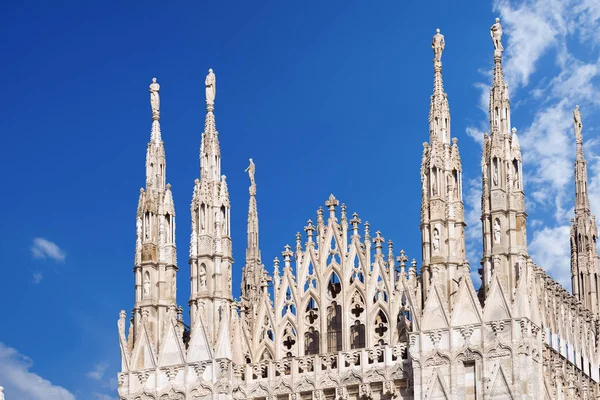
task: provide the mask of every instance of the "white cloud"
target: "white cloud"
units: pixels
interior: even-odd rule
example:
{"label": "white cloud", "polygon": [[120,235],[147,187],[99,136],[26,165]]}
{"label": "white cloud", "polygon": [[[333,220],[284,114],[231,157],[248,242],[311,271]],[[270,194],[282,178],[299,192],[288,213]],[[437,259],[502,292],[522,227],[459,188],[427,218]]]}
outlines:
{"label": "white cloud", "polygon": [[33,274],[33,282],[34,284],[38,284],[42,281],[43,277],[43,273],[41,272],[36,272],[34,273]]}
{"label": "white cloud", "polygon": [[535,232],[533,236],[533,240],[528,244],[529,252],[535,263],[544,268],[546,272],[566,288],[571,288],[570,273],[570,248],[569,244],[570,238],[570,227],[567,225],[552,228],[546,227]]}
{"label": "white cloud", "polygon": [[94,380],[101,381],[103,378],[107,368],[108,368],[108,363],[102,362],[100,363],[95,364],[92,370],[86,373],[87,377]]}
{"label": "white cloud", "polygon": [[[503,42],[505,50],[503,54],[504,73],[511,92],[513,121],[520,120],[519,136],[524,163],[524,173],[527,207],[532,219],[528,225],[531,239],[529,250],[533,260],[563,284],[566,288],[570,288],[570,259],[569,232],[574,200],[573,163],[575,152],[572,112],[577,103],[581,106],[585,137],[590,130],[586,130],[586,121],[590,121],[589,127],[598,121],[590,122],[600,107],[600,37],[597,33],[600,29],[600,2],[596,0],[494,0],[493,8],[500,18],[504,33]],[[467,184],[465,202],[470,211],[466,211],[468,245],[475,254],[468,255],[472,264],[480,250],[480,236],[479,207],[480,185]],[[600,212],[600,157],[596,157],[596,141],[586,137],[590,202],[593,211]],[[480,122],[467,127],[467,133],[478,143],[482,143],[478,131],[489,129],[487,103],[492,66],[488,65],[482,73],[482,80],[489,83],[478,82],[473,85],[482,91],[476,105],[486,113]],[[489,42],[490,64],[493,46]]]}
{"label": "white cloud", "polygon": [[0,381],[5,389],[5,397],[9,400],[15,399],[24,400],[75,400],[75,396],[65,388],[54,385],[49,381],[30,371],[33,365],[33,363],[31,359],[21,354],[16,350],[7,346],[0,342]]}
{"label": "white cloud", "polygon": [[53,260],[57,262],[62,262],[66,259],[66,255],[64,251],[56,244],[46,239],[42,238],[34,238],[31,248],[31,252],[33,257],[39,259],[49,259]]}
{"label": "white cloud", "polygon": [[93,393],[94,399],[99,400],[114,400],[116,399],[108,395],[99,393]]}

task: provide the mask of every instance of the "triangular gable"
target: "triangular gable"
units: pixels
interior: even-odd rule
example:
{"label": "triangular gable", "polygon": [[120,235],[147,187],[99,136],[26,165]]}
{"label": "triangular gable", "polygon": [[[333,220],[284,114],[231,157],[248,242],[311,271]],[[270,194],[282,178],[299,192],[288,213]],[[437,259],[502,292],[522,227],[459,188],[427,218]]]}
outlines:
{"label": "triangular gable", "polygon": [[511,318],[509,305],[504,294],[502,287],[496,274],[494,274],[489,292],[489,294],[486,299],[483,314],[485,321],[493,321]]}
{"label": "triangular gable", "polygon": [[529,295],[525,277],[522,277],[519,281],[517,288],[514,302],[513,315],[516,318],[530,318],[530,312]]}
{"label": "triangular gable", "polygon": [[430,382],[432,382],[430,387],[429,394],[426,398],[428,399],[435,400],[449,399],[449,391],[447,387],[446,383],[444,379],[436,369]]}
{"label": "triangular gable", "polygon": [[429,289],[428,294],[423,313],[421,328],[421,330],[427,330],[445,328],[449,326],[448,312],[446,308],[442,297],[437,287],[437,283],[432,278],[432,283]]}
{"label": "triangular gable", "polygon": [[399,309],[402,299],[403,294],[406,298],[406,303],[408,307],[411,314],[412,324],[412,331],[420,331],[421,317],[419,310],[417,308],[417,302],[414,297],[412,288],[408,285],[408,281],[404,280],[404,281],[400,280],[400,289],[395,292],[395,298],[397,302],[395,305]]}
{"label": "triangular gable", "polygon": [[128,348],[128,344],[125,335],[125,317],[119,319],[118,326],[119,339],[119,343],[121,351],[121,363],[122,367],[121,370],[125,372],[129,371],[130,355]]}
{"label": "triangular gable", "polygon": [[541,328],[542,326],[542,317],[540,313],[538,291],[535,282],[532,284],[531,295],[531,304],[530,308],[531,312],[531,316],[530,318],[532,322],[537,326]]}
{"label": "triangular gable", "polygon": [[218,336],[214,354],[216,359],[232,359],[231,338],[230,323],[231,315],[227,315],[222,320],[221,328],[218,333]]}
{"label": "triangular gable", "polygon": [[238,314],[234,310],[232,317],[232,337],[233,341],[232,346],[232,361],[237,364],[241,365],[245,363],[243,346],[242,344],[243,336],[240,325],[240,320]]}
{"label": "triangular gable", "polygon": [[182,350],[181,343],[178,337],[178,332],[175,325],[177,323],[174,318],[170,318],[165,327],[165,332],[159,353],[159,358],[158,365],[159,367],[171,365],[185,364],[185,357]]}
{"label": "triangular gable", "polygon": [[131,366],[133,370],[137,370],[149,368],[154,368],[156,365],[156,355],[150,337],[146,323],[143,321],[140,325],[141,329],[137,339],[132,359],[133,359]]}
{"label": "triangular gable", "polygon": [[508,380],[501,365],[498,364],[492,383],[491,388],[492,388],[490,392],[493,398],[504,399],[514,399],[511,391],[509,385]]}
{"label": "triangular gable", "polygon": [[471,324],[477,324],[481,322],[483,317],[483,312],[480,304],[475,292],[470,276],[466,273],[462,279],[458,290],[457,299],[452,312],[451,322],[451,326],[455,326]]}
{"label": "triangular gable", "polygon": [[196,312],[196,320],[191,331],[191,337],[187,354],[187,362],[190,363],[209,360],[212,359],[212,353],[207,338],[203,321],[201,317],[201,312]]}

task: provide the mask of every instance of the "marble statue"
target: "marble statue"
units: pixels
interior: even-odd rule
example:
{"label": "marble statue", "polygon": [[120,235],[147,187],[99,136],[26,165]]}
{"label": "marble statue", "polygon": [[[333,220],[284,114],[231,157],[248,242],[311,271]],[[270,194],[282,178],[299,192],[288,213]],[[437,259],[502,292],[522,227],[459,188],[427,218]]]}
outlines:
{"label": "marble statue", "polygon": [[160,86],[157,82],[157,78],[153,78],[151,83],[149,87],[150,95],[150,99],[152,111],[153,116],[157,116],[159,114],[160,110],[160,98],[159,94]]}
{"label": "marble statue", "polygon": [[501,51],[503,50],[502,41],[501,43],[502,33],[502,29],[499,18],[495,18],[495,23],[491,26],[490,31],[494,46],[496,51]]}
{"label": "marble statue", "polygon": [[576,105],[575,110],[574,108],[573,115],[574,121],[576,134],[580,134],[582,130],[582,126],[581,115],[579,109],[579,105]]}
{"label": "marble statue", "polygon": [[431,44],[433,51],[434,49],[434,61],[437,62],[441,62],[441,58],[443,50],[444,50],[445,46],[444,36],[440,33],[440,28],[436,29],[436,33],[433,38],[432,45]]}
{"label": "marble statue", "polygon": [[216,95],[216,77],[212,69],[209,69],[208,74],[206,77],[205,81],[206,91],[206,101],[207,105],[214,105],[214,103]]}
{"label": "marble statue", "polygon": [[433,234],[433,248],[434,252],[438,252],[439,250],[439,241],[440,243],[439,232],[437,228],[435,228]]}
{"label": "marble statue", "polygon": [[498,186],[498,166],[496,161],[495,160],[493,167],[493,184],[494,186]]}
{"label": "marble statue", "polygon": [[146,275],[143,286],[144,295],[145,297],[150,295],[150,279],[148,275]]}
{"label": "marble statue", "polygon": [[500,225],[498,220],[497,218],[494,222],[494,242],[496,243],[500,243],[500,238],[501,240],[500,233]]}
{"label": "marble statue", "polygon": [[250,164],[249,165],[245,170],[244,172],[248,172],[251,183],[251,186],[256,186],[255,183],[254,174],[255,176],[255,165],[253,162],[252,158],[250,158],[249,161]]}
{"label": "marble statue", "polygon": [[434,171],[432,175],[431,183],[432,185],[432,196],[437,196],[437,184],[436,171]]}
{"label": "marble statue", "polygon": [[198,272],[199,280],[199,286],[201,287],[205,287],[206,285],[206,270],[203,263],[200,267],[199,274]]}

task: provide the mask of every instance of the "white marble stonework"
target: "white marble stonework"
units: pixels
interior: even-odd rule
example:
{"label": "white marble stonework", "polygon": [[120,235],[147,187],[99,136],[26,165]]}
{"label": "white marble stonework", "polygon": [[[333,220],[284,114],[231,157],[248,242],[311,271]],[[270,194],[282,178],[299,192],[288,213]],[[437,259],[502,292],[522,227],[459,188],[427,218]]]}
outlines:
{"label": "white marble stonework", "polygon": [[268,273],[260,253],[256,166],[250,158],[246,249],[240,300],[232,297],[231,209],[226,177],[222,175],[219,136],[215,123],[216,77],[211,69],[206,78],[206,119],[200,147],[200,173],[193,186],[189,256],[191,293],[189,326],[183,323],[181,307],[176,302],[177,275],[174,204],[170,186],[166,182],[166,157],[160,129],[160,87],[155,78],[150,86],[152,125],[146,160],[146,185],[140,191],[137,215],[134,270],[135,305],[128,323],[124,310],[117,321],[122,364],[118,379],[118,395],[120,400],[247,399],[281,400],[382,399],[600,399],[598,342],[600,301],[596,222],[589,205],[586,162],[583,154],[582,117],[578,106],[573,113],[577,153],[575,167],[576,203],[571,235],[572,260],[573,296],[552,279],[528,256],[522,159],[517,130],[511,126],[510,98],[502,69],[502,26],[497,18],[490,30],[493,47],[493,83],[490,89],[490,131],[485,135],[482,156],[482,220],[481,288],[476,292],[470,277],[471,267],[466,258],[462,168],[457,139],[451,136],[449,100],[442,83],[442,58],[447,43],[438,29],[432,40],[434,81],[429,113],[429,137],[424,145],[421,167],[421,268],[379,231],[331,195],[273,262],[273,274]]}

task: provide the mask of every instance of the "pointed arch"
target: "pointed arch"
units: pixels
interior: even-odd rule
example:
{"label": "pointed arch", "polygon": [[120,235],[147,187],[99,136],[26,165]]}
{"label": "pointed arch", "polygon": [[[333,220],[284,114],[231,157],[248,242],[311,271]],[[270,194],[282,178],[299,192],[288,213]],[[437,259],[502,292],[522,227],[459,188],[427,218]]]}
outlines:
{"label": "pointed arch", "polygon": [[342,345],[343,341],[342,334],[342,321],[343,317],[342,308],[338,302],[334,301],[327,307],[327,351],[331,353],[332,352],[337,352],[342,350]]}
{"label": "pointed arch", "polygon": [[336,299],[343,291],[343,286],[338,274],[334,268],[328,277],[327,284],[327,293],[331,299]]}
{"label": "pointed arch", "polygon": [[374,320],[372,324],[374,336],[377,343],[382,344],[388,344],[389,340],[390,325],[388,316],[382,308],[378,306],[378,311],[374,315]]}

